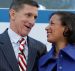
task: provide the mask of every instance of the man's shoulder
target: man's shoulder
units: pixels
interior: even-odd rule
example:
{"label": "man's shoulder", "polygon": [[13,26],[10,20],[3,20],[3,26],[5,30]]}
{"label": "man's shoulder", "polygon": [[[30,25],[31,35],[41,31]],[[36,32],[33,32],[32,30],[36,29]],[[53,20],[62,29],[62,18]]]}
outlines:
{"label": "man's shoulder", "polygon": [[47,51],[46,45],[39,41],[33,38],[29,37],[28,36],[30,43],[33,47],[34,48],[36,49],[39,56],[40,56],[44,55]]}
{"label": "man's shoulder", "polygon": [[47,50],[46,45],[43,43],[31,37],[28,37],[30,43],[33,47],[39,51],[40,51],[40,54],[42,52],[46,52]]}
{"label": "man's shoulder", "polygon": [[0,35],[0,41],[2,41],[8,37],[7,29],[2,33]]}
{"label": "man's shoulder", "polygon": [[29,36],[28,35],[28,40],[35,44],[44,45],[45,47],[45,44],[40,41],[33,38]]}

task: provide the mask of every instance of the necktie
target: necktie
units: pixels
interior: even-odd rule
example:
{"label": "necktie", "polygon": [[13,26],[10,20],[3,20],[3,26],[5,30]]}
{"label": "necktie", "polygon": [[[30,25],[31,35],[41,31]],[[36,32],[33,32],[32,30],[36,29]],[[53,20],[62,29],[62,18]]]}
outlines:
{"label": "necktie", "polygon": [[19,61],[18,62],[20,71],[27,71],[27,67],[26,56],[25,57],[23,50],[24,52],[25,41],[23,37],[19,42],[20,44],[19,48],[20,52],[18,55]]}

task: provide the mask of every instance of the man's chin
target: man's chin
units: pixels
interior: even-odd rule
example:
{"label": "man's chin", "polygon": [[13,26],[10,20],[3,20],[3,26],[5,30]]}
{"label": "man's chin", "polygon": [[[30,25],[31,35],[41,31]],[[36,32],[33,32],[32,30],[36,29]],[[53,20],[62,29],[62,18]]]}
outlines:
{"label": "man's chin", "polygon": [[28,34],[24,33],[26,34],[21,34],[22,37],[28,36]]}

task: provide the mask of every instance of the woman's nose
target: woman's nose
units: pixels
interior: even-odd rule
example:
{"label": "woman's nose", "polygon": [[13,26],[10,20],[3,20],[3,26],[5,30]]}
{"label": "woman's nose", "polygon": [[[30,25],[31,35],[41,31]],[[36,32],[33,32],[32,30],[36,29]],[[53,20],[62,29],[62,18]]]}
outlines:
{"label": "woman's nose", "polygon": [[50,28],[49,24],[45,29],[46,30],[48,30]]}

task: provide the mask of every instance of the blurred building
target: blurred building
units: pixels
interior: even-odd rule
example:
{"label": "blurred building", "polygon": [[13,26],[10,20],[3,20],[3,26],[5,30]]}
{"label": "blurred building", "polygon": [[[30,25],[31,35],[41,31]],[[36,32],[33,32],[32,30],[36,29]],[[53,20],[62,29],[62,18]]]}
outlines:
{"label": "blurred building", "polygon": [[75,3],[74,5],[75,1],[75,0],[36,0],[40,3],[38,4],[41,4],[47,8],[48,9],[75,9]]}
{"label": "blurred building", "polygon": [[39,8],[37,9],[42,10],[46,10],[46,7],[40,4],[39,3]]}
{"label": "blurred building", "polygon": [[[34,0],[36,1],[40,4],[44,6],[48,9],[75,9],[75,3],[74,5],[75,1],[75,0]],[[12,0],[0,0],[0,8],[9,8],[10,4]]]}

